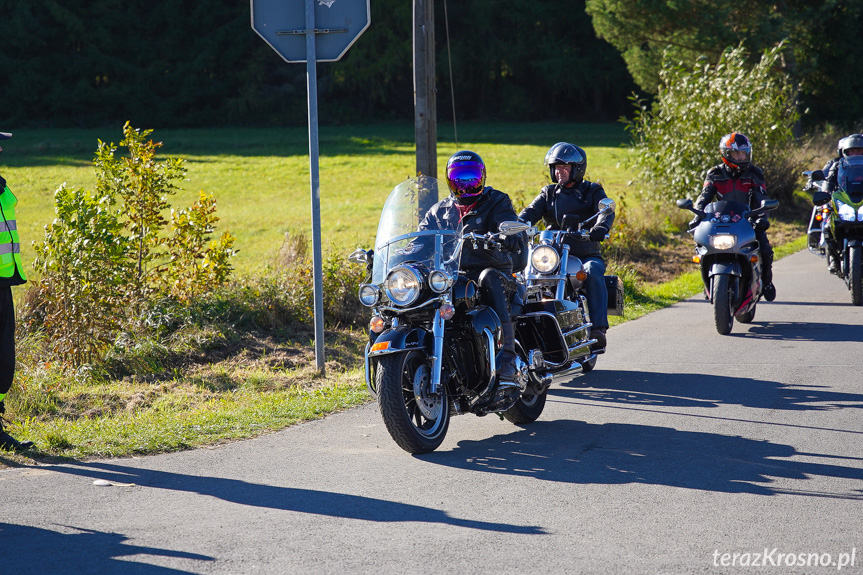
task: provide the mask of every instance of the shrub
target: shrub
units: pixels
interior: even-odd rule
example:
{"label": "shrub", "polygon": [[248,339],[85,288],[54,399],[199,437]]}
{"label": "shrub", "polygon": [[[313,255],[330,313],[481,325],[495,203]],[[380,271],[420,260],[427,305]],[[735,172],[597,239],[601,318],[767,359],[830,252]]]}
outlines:
{"label": "shrub", "polygon": [[[214,198],[202,192],[198,201],[188,208],[178,211],[172,210],[167,198],[177,192],[174,182],[185,176],[182,159],[156,160],[155,155],[160,144],[147,139],[152,131],[137,131],[126,122],[121,146],[127,148],[128,156],[117,157],[118,145],[100,142],[94,162],[96,169],[96,192],[60,186],[55,195],[55,220],[46,227],[44,241],[34,243],[36,254],[34,266],[41,278],[28,297],[21,316],[29,330],[40,331],[53,352],[75,367],[98,362],[123,329],[144,327],[149,304],[164,298],[185,302],[223,283],[230,274],[234,238],[227,231],[217,240],[210,240],[218,220]],[[169,221],[164,214],[171,208]]]}
{"label": "shrub", "polygon": [[764,170],[769,195],[782,201],[791,199],[797,183],[800,166],[790,152],[794,144],[792,128],[798,118],[793,90],[787,79],[776,72],[783,47],[782,44],[764,52],[759,62],[752,65],[744,48],[727,48],[716,65],[709,64],[705,58],[700,59],[691,70],[666,58],[660,74],[661,85],[656,101],[650,109],[640,98],[632,97],[636,108],[633,120],[626,123],[633,140],[635,170],[642,179],[642,192],[652,199],[665,200],[698,195],[708,169],[719,162],[718,145],[722,135],[735,131],[745,133],[753,142],[753,162]]}

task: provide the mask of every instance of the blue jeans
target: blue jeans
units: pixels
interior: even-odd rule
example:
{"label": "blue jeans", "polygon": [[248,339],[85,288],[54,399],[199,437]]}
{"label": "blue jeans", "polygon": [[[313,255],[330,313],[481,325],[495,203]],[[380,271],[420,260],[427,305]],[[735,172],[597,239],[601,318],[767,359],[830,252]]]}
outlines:
{"label": "blue jeans", "polygon": [[[604,278],[606,267],[604,261],[599,257],[589,257],[581,260],[587,274],[587,278],[584,283],[584,288],[586,292],[586,298],[588,310],[592,324],[594,328],[607,328],[609,324],[607,311],[608,301],[608,295],[605,284]],[[574,264],[570,263],[570,269],[572,269]]]}

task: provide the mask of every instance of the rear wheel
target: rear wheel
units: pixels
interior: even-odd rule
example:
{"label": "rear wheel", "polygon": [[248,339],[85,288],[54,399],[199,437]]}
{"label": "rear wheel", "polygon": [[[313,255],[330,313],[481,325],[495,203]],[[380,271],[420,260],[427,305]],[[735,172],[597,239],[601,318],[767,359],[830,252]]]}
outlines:
{"label": "rear wheel", "polygon": [[741,323],[747,324],[752,322],[755,316],[756,310],[756,305],[753,305],[749,311],[735,317]]}
{"label": "rear wheel", "polygon": [[583,373],[587,373],[591,372],[595,368],[597,361],[598,356],[595,354],[591,354],[590,358],[585,360],[579,360],[579,364],[581,365]]}
{"label": "rear wheel", "polygon": [[732,305],[733,295],[732,283],[730,280],[731,276],[725,274],[713,275],[713,288],[712,290],[715,324],[717,332],[721,335],[726,335],[730,333],[733,325]]}
{"label": "rear wheel", "polygon": [[377,371],[377,386],[379,407],[386,427],[394,441],[406,451],[413,454],[428,453],[434,451],[443,441],[447,432],[450,418],[450,404],[442,386],[437,394],[430,394],[431,365],[425,354],[417,351],[384,356],[380,359]]}
{"label": "rear wheel", "polygon": [[863,304],[863,285],[860,284],[863,280],[861,266],[861,246],[849,246],[849,286],[852,296],[852,304],[856,306]]}
{"label": "rear wheel", "polygon": [[507,420],[515,424],[525,424],[534,422],[539,418],[545,406],[547,395],[547,388],[546,391],[538,395],[529,395],[525,394],[521,395],[514,405],[504,412],[503,415]]}

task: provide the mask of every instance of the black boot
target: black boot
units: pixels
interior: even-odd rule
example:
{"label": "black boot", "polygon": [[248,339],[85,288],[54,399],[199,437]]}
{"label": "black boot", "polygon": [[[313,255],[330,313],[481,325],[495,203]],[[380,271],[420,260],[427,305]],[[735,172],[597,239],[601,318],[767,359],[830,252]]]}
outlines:
{"label": "black boot", "polygon": [[13,451],[25,451],[33,447],[33,443],[29,441],[20,442],[6,432],[3,428],[2,420],[0,420],[0,450]]}
{"label": "black boot", "polygon": [[605,350],[607,343],[606,333],[607,327],[593,327],[590,332],[590,338],[597,340],[591,347],[591,351]]}
{"label": "black boot", "polygon": [[516,362],[514,326],[512,322],[502,323],[502,330],[503,348],[500,357],[500,365],[498,369],[499,375],[499,380],[502,385],[517,385],[516,379],[517,373]]}

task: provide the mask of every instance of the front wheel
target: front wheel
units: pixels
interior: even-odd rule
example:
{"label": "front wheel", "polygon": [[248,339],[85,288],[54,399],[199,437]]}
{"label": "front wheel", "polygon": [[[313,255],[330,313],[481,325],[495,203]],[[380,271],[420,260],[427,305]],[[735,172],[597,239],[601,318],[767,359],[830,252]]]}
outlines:
{"label": "front wheel", "polygon": [[861,270],[861,246],[849,246],[849,286],[852,296],[852,304],[856,306],[863,304],[863,288],[861,274],[863,270]]}
{"label": "front wheel", "polygon": [[430,453],[441,445],[447,432],[450,418],[450,404],[443,388],[436,394],[430,394],[431,372],[431,363],[423,352],[416,351],[380,357],[377,373],[378,402],[382,417],[389,433],[395,442],[406,451],[413,454]]}
{"label": "front wheel", "polygon": [[723,274],[713,276],[713,288],[712,292],[715,324],[717,331],[720,335],[728,335],[731,331],[734,319],[732,313],[733,290],[729,275]]}

